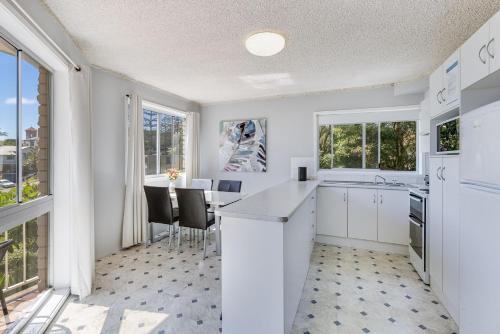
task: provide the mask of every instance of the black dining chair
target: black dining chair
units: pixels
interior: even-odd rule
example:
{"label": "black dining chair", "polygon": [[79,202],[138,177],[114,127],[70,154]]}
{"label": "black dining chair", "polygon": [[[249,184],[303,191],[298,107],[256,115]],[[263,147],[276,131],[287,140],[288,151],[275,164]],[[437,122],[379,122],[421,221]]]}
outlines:
{"label": "black dining chair", "polygon": [[180,216],[177,208],[173,208],[171,198],[168,187],[144,186],[144,189],[147,201],[148,209],[148,220],[150,227],[150,242],[153,243],[154,236],[153,231],[153,223],[165,224],[169,225],[169,249],[171,245],[172,237],[175,236],[175,230],[173,226]]}
{"label": "black dining chair", "polygon": [[203,231],[203,261],[206,257],[206,246],[208,230],[210,226],[214,225],[215,221],[215,217],[213,214],[209,214],[206,209],[206,202],[204,190],[202,189],[175,188],[179,210],[179,222],[178,239],[177,252],[180,253],[180,248],[182,227],[184,227],[201,230]]}
{"label": "black dining chair", "polygon": [[[8,240],[7,240],[0,243],[0,262],[3,260],[9,248],[13,243],[14,242],[12,239]],[[8,311],[5,299],[3,292],[3,289],[4,288],[0,287],[0,300],[3,312],[4,315],[8,315]]]}
{"label": "black dining chair", "polygon": [[218,184],[218,191],[233,192],[237,192],[238,194],[241,190],[242,181],[234,180],[220,180]]}

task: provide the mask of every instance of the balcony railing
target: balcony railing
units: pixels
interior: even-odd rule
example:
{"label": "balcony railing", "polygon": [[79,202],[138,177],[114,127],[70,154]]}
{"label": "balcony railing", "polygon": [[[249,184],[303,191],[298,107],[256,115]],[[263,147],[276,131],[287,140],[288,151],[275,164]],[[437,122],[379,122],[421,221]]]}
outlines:
{"label": "balcony railing", "polygon": [[4,294],[8,295],[23,290],[38,283],[39,281],[38,254],[38,222],[39,218],[36,218],[10,229],[0,234],[0,239],[4,240],[13,239],[14,242],[0,264],[0,284],[4,290]]}

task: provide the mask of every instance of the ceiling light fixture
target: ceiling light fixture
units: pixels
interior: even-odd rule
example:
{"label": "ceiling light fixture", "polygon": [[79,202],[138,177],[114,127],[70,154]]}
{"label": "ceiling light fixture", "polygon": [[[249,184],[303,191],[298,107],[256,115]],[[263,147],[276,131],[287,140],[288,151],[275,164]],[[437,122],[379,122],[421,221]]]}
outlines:
{"label": "ceiling light fixture", "polygon": [[245,43],[246,48],[250,53],[254,55],[263,57],[272,56],[280,52],[284,49],[285,45],[285,38],[281,35],[277,33],[269,32],[260,32],[252,35],[248,37]]}

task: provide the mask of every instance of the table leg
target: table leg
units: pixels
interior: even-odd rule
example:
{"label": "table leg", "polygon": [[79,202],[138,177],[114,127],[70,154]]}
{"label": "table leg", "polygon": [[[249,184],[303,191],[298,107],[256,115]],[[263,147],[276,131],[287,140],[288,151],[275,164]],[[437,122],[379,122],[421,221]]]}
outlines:
{"label": "table leg", "polygon": [[215,216],[215,229],[216,247],[216,255],[220,256],[221,254],[221,238],[220,225],[220,221],[221,217],[216,215]]}

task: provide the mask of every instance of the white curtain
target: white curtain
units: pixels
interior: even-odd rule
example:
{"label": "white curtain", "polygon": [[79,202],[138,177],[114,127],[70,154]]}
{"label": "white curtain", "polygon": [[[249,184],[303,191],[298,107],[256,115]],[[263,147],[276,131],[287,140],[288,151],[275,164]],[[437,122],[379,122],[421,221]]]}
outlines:
{"label": "white curtain", "polygon": [[69,201],[71,216],[70,225],[71,237],[71,292],[83,298],[91,293],[94,276],[94,263],[95,259],[94,236],[93,177],[92,154],[92,126],[90,84],[91,77],[89,68],[83,65],[79,73],[71,67],[69,91],[70,99],[71,139],[70,162],[70,179],[71,197]]}
{"label": "white curtain", "polygon": [[127,142],[126,155],[126,187],[124,205],[124,211],[122,231],[122,247],[126,248],[143,242],[147,239],[146,218],[146,202],[143,188],[144,184],[144,173],[145,169],[144,150],[143,121],[142,100],[140,96],[133,94],[128,99],[129,103],[126,103]]}
{"label": "white curtain", "polygon": [[187,112],[187,138],[186,142],[187,146],[187,151],[185,165],[186,163],[186,185],[190,187],[192,179],[199,177],[199,142],[200,120],[200,114],[197,112]]}

